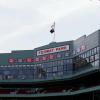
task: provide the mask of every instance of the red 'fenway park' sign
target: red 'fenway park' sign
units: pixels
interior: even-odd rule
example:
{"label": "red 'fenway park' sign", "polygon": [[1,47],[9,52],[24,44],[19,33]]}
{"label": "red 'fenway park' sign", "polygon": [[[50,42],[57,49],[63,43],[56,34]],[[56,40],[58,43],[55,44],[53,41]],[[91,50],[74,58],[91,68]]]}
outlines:
{"label": "red 'fenway park' sign", "polygon": [[53,48],[46,49],[37,51],[37,56],[42,55],[48,54],[51,53],[59,52],[69,50],[69,45],[63,45],[65,46],[61,46]]}

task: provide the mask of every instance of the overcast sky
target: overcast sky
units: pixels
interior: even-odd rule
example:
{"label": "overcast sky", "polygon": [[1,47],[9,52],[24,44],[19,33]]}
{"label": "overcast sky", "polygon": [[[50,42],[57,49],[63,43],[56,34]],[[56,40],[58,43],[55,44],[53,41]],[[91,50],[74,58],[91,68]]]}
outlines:
{"label": "overcast sky", "polygon": [[54,21],[55,21],[56,25],[55,29],[56,33],[56,37],[55,41],[57,42],[64,41],[73,40],[85,34],[87,35],[99,29],[100,29],[100,1],[98,0],[0,0],[0,53],[10,52],[13,50],[28,50],[33,49],[36,47],[37,47],[48,44],[52,41],[53,35],[54,34],[50,34],[50,28]]}

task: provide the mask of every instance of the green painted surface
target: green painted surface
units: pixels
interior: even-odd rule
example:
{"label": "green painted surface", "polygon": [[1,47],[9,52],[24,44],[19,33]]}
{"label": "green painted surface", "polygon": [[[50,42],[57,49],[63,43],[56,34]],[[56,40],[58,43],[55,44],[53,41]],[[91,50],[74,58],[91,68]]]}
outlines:
{"label": "green painted surface", "polygon": [[100,86],[96,86],[96,87],[87,88],[85,89],[79,90],[72,92],[68,92],[54,93],[40,94],[0,94],[0,97],[6,97],[4,98],[13,97],[25,97],[29,98],[34,97],[32,98],[40,97],[44,97],[57,96],[70,96],[77,95],[83,93],[91,92],[96,91],[100,91]]}

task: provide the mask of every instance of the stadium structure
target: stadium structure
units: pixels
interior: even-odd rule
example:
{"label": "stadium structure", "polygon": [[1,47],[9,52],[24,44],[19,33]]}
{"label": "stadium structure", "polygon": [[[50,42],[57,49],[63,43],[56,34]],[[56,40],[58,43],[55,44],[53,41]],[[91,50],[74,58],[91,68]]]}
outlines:
{"label": "stadium structure", "polygon": [[13,51],[10,53],[1,53],[0,56],[0,100],[50,100],[48,99],[59,100],[63,99],[70,100],[85,100],[83,99],[90,100],[100,100],[100,70],[100,30],[97,30],[97,31],[87,36],[85,35],[75,40],[70,41],[58,42],[53,42],[47,45],[36,48],[32,50],[23,50]]}

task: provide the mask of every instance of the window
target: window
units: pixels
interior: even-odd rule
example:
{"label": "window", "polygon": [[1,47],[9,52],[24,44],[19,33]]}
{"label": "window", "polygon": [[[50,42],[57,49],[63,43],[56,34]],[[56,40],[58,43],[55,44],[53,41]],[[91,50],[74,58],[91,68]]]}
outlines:
{"label": "window", "polygon": [[91,50],[91,55],[94,55],[94,49]]}
{"label": "window", "polygon": [[72,59],[70,59],[70,64],[72,64]]}
{"label": "window", "polygon": [[61,54],[59,52],[57,55],[57,58],[60,58],[61,56]]}
{"label": "window", "polygon": [[90,56],[90,52],[88,50],[86,54],[87,54],[87,58],[88,57]]}
{"label": "window", "polygon": [[15,65],[15,67],[18,67],[18,65]]}
{"label": "window", "polygon": [[52,66],[55,66],[55,62],[52,62]]}
{"label": "window", "polygon": [[63,74],[63,72],[58,72],[58,76],[62,76]]}
{"label": "window", "polygon": [[58,71],[63,71],[63,66],[58,66]]}
{"label": "window", "polygon": [[95,65],[95,63],[93,62],[91,64],[93,68]]}
{"label": "window", "polygon": [[84,58],[86,58],[86,53],[84,53]]}
{"label": "window", "polygon": [[47,78],[51,78],[52,77],[52,73],[47,73]]}
{"label": "window", "polygon": [[67,61],[65,62],[66,64],[70,63],[70,59],[64,61]]}
{"label": "window", "polygon": [[99,58],[99,54],[96,54],[95,56],[95,60],[98,60]]}
{"label": "window", "polygon": [[85,58],[85,54],[83,52],[82,57],[83,58]]}
{"label": "window", "polygon": [[47,67],[47,63],[43,63],[43,66],[46,67]]}
{"label": "window", "polygon": [[69,53],[67,52],[65,52],[65,56],[69,56]]}
{"label": "window", "polygon": [[30,65],[27,65],[25,66],[30,67]]}
{"label": "window", "polygon": [[46,72],[47,70],[44,66],[43,70]]}
{"label": "window", "polygon": [[70,74],[72,74],[72,71],[67,71],[67,75]]}
{"label": "window", "polygon": [[57,66],[57,61],[54,61],[54,66]]}
{"label": "window", "polygon": [[54,66],[53,65],[53,62],[49,62],[48,65],[50,67]]}
{"label": "window", "polygon": [[67,67],[68,72],[70,69],[72,72],[72,65],[70,63]]}
{"label": "window", "polygon": [[56,72],[57,71],[57,67],[53,67],[53,72]]}
{"label": "window", "polygon": [[46,63],[46,67],[51,67],[49,64],[51,63],[49,62],[50,63]]}
{"label": "window", "polygon": [[47,70],[47,72],[52,72],[52,67],[48,67]]}
{"label": "window", "polygon": [[67,70],[67,66],[63,66],[63,70]]}
{"label": "window", "polygon": [[55,72],[54,71],[53,76],[55,79],[57,75],[58,76],[57,72]]}
{"label": "window", "polygon": [[95,67],[99,67],[99,60],[96,60],[95,63]]}
{"label": "window", "polygon": [[90,56],[90,62],[93,62],[94,60],[94,56]]}
{"label": "window", "polygon": [[98,53],[97,52],[97,48],[94,48],[94,54]]}
{"label": "window", "polygon": [[36,64],[35,63],[34,68],[36,68]]}
{"label": "window", "polygon": [[19,67],[22,67],[22,65],[19,65]]}
{"label": "window", "polygon": [[57,63],[58,66],[61,65],[61,61],[58,61],[58,65]]}
{"label": "window", "polygon": [[61,65],[63,65],[63,60],[60,61]]}
{"label": "window", "polygon": [[26,67],[26,65],[24,65],[21,67]]}
{"label": "window", "polygon": [[63,65],[66,65],[69,61],[70,60],[63,60]]}
{"label": "window", "polygon": [[99,53],[99,47],[97,47],[97,53]]}
{"label": "window", "polygon": [[67,75],[67,71],[66,70],[62,72],[64,73],[62,74]]}
{"label": "window", "polygon": [[87,63],[89,63],[89,58],[90,57],[86,58]]}
{"label": "window", "polygon": [[92,50],[89,50],[90,54],[91,57],[92,54]]}

